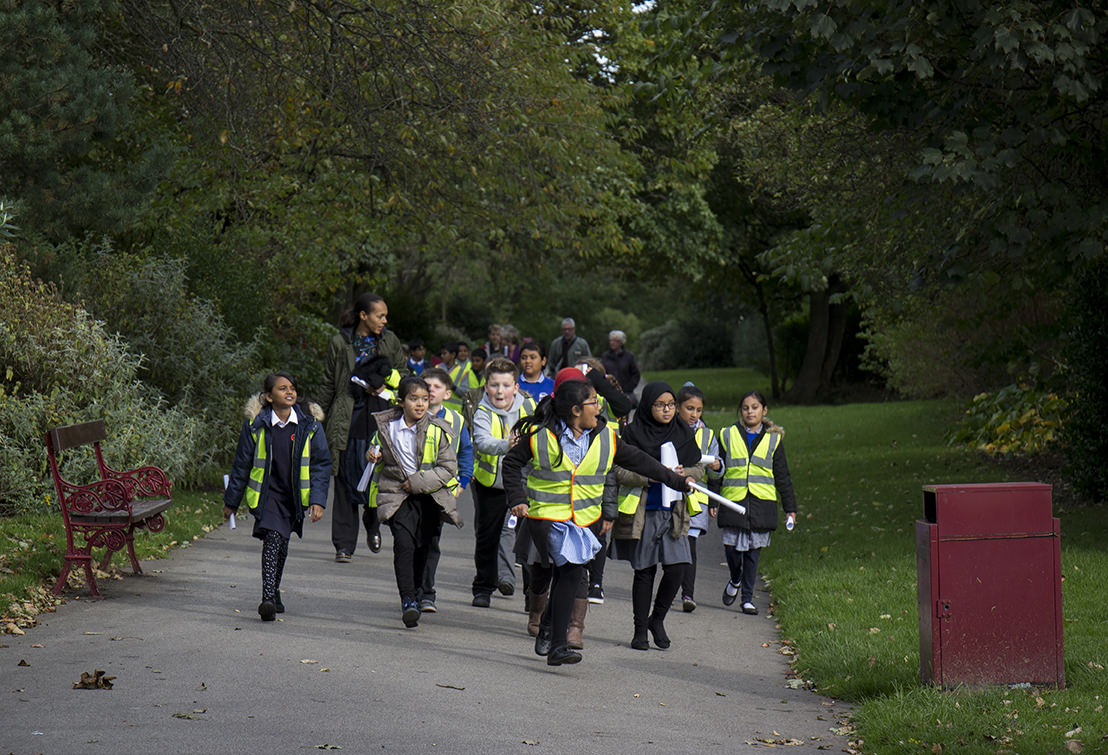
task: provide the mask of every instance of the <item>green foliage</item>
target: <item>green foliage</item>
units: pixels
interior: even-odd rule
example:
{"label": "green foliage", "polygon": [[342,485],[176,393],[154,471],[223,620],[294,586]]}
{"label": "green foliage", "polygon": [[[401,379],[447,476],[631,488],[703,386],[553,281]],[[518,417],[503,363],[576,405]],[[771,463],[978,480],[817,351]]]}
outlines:
{"label": "green foliage", "polygon": [[129,130],[131,101],[136,91],[132,75],[100,58],[98,26],[115,8],[114,0],[91,0],[77,3],[6,3],[0,6],[0,108],[0,175],[4,175],[5,191],[26,201],[25,225],[56,240],[88,230],[115,231],[133,217],[166,167],[168,152],[161,147],[139,144]]}
{"label": "green foliage", "polygon": [[967,444],[980,451],[993,455],[1032,455],[1058,451],[1061,444],[1063,420],[1068,410],[1068,403],[1063,397],[1018,382],[994,392],[980,393],[973,398],[956,430],[951,434],[951,443]]}
{"label": "green foliage", "polygon": [[[105,419],[109,438],[104,448],[107,462],[118,469],[150,464],[162,467],[175,480],[189,479],[215,450],[202,443],[201,422],[185,408],[169,408],[162,397],[137,379],[141,358],[132,354],[118,336],[113,335],[84,311],[64,302],[54,287],[34,280],[10,247],[0,249],[0,364],[5,365],[0,381],[0,456],[5,466],[0,469],[0,507],[6,512],[32,509],[50,503],[53,498],[43,439],[49,427],[101,418]],[[76,451],[63,459],[63,474],[73,482],[88,480],[88,457]]]}
{"label": "green foliage", "polygon": [[731,366],[731,336],[727,329],[707,320],[671,319],[661,326],[643,332],[640,341],[638,360],[642,369],[657,370],[672,370],[680,367],[689,368]]}

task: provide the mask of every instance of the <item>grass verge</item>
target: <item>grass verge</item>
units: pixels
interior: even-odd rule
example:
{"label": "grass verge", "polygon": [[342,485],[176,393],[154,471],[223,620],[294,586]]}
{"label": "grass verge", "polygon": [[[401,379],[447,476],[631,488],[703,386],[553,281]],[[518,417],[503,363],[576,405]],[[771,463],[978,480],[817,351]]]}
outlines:
{"label": "grass verge", "polygon": [[[0,630],[12,633],[34,624],[38,613],[51,610],[60,602],[50,592],[63,563],[66,539],[60,510],[51,508],[4,519],[0,541]],[[190,492],[174,493],[174,504],[166,513],[167,526],[159,533],[137,531],[135,537],[136,552],[140,560],[164,557],[171,548],[186,547],[222,522],[222,497],[216,493]],[[97,575],[98,580],[118,579],[130,573],[130,565],[125,551],[115,553],[107,571]],[[83,571],[71,576],[64,597],[87,596]],[[103,556],[103,549],[95,549],[94,560]]]}
{"label": "grass verge", "polygon": [[[1108,559],[1102,547],[1108,539],[1108,508],[1100,506],[1055,511],[1062,521],[1062,556],[1066,690],[1033,689],[941,690],[920,683],[914,522],[922,517],[922,485],[932,483],[1008,481],[1006,470],[964,450],[946,446],[943,437],[958,414],[954,404],[930,401],[773,409],[770,416],[786,428],[785,444],[800,506],[800,523],[793,533],[778,532],[759,563],[772,590],[776,616],[787,645],[795,652],[794,669],[814,690],[855,703],[855,720],[865,753],[1051,753],[1108,751],[1108,716],[1103,708],[1108,696],[1108,608],[1098,589],[1108,581]],[[717,428],[735,421],[733,412],[710,415],[708,421]]]}

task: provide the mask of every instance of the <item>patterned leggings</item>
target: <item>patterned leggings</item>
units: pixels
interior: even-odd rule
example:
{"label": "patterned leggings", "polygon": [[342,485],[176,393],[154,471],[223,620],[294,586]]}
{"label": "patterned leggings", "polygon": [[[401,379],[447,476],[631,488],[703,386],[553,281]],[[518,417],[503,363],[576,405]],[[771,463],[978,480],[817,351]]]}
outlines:
{"label": "patterned leggings", "polygon": [[276,531],[266,529],[263,543],[262,556],[262,601],[272,601],[278,593],[288,552],[288,540]]}

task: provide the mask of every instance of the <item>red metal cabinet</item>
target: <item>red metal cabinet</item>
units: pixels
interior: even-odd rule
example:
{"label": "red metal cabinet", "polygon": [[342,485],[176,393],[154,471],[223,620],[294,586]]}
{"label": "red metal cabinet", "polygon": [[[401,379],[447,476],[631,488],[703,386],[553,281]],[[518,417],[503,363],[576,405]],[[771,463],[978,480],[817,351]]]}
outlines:
{"label": "red metal cabinet", "polygon": [[1064,686],[1059,519],[1052,517],[1050,485],[1037,483],[1003,483],[924,486],[924,518],[916,524],[921,679],[925,682],[945,686],[1031,683]]}

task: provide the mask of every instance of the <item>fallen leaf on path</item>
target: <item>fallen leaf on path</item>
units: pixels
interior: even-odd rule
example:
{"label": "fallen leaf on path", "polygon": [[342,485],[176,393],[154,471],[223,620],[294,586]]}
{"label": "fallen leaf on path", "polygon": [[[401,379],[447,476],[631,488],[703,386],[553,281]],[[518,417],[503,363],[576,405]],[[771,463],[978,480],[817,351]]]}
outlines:
{"label": "fallen leaf on path", "polygon": [[316,749],[327,750],[340,750],[343,748],[338,745],[324,744],[314,746]]}
{"label": "fallen leaf on path", "polygon": [[31,664],[28,663],[25,659],[21,659],[18,663],[17,666],[25,667],[29,667]]}
{"label": "fallen leaf on path", "polygon": [[726,693],[725,693],[717,691],[714,693],[718,696],[722,697],[726,697],[727,696]]}
{"label": "fallen leaf on path", "polygon": [[540,742],[536,740],[522,740],[522,743],[528,745],[533,746],[537,746]]}
{"label": "fallen leaf on path", "polygon": [[31,647],[41,649],[45,647],[44,645],[40,644],[32,644]]}
{"label": "fallen leaf on path", "polygon": [[302,664],[315,664],[319,663],[319,661],[314,659],[301,659],[299,662]]}
{"label": "fallen leaf on path", "polygon": [[21,636],[26,633],[14,623],[10,622],[5,626],[5,632],[12,635]]}
{"label": "fallen leaf on path", "polygon": [[87,672],[82,672],[80,681],[73,684],[73,689],[112,689],[115,676],[105,676],[105,670],[95,670],[91,675]]}
{"label": "fallen leaf on path", "polygon": [[1068,752],[1073,753],[1082,753],[1084,748],[1080,740],[1072,739],[1066,740],[1066,748]]}
{"label": "fallen leaf on path", "polygon": [[465,689],[465,687],[448,684],[436,683],[437,688],[438,687],[457,690],[461,691]]}

